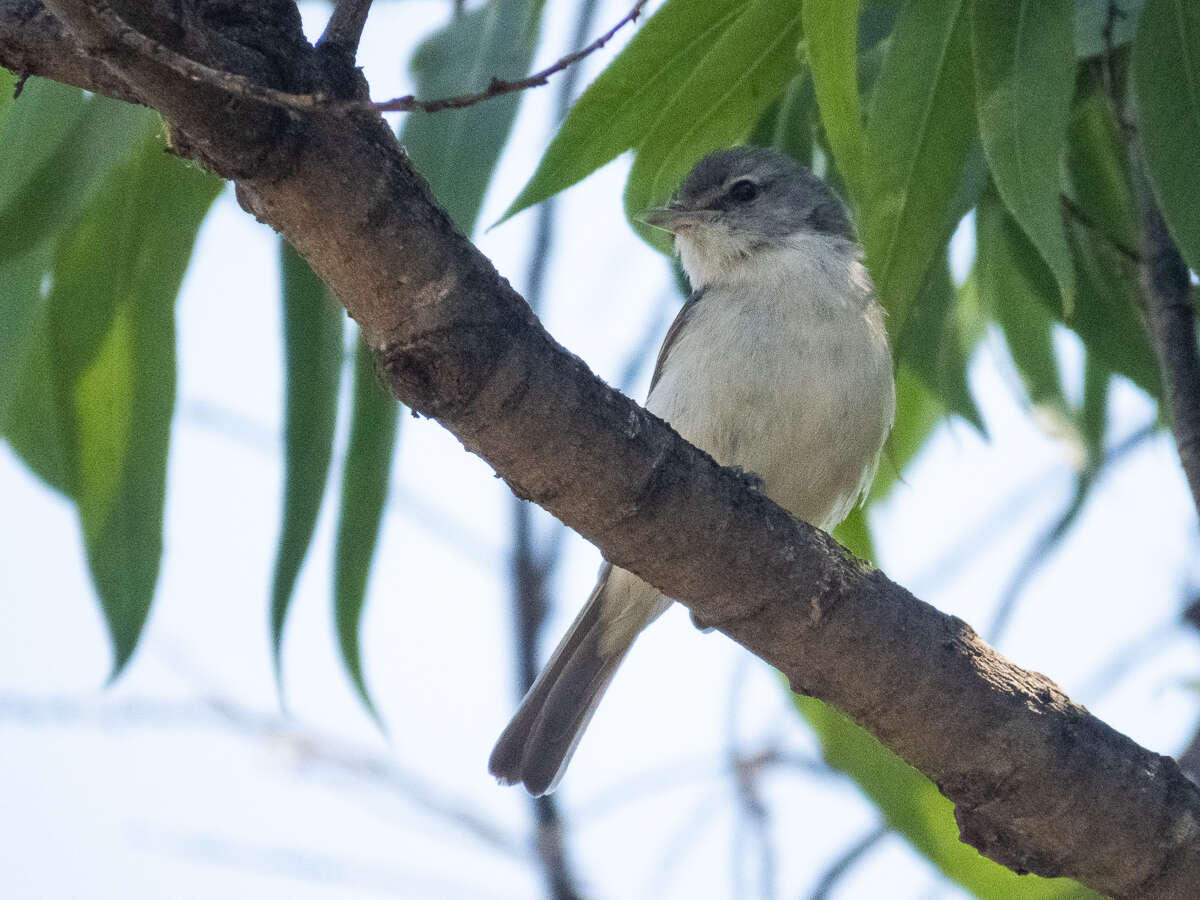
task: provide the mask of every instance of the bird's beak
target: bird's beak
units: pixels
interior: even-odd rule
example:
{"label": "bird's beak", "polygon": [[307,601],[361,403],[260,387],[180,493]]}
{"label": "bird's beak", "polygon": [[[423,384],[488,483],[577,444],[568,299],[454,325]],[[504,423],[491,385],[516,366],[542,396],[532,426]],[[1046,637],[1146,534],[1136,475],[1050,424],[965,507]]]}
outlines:
{"label": "bird's beak", "polygon": [[700,224],[701,218],[697,211],[689,209],[677,203],[671,203],[666,206],[647,209],[636,216],[637,219],[650,226],[672,233],[677,233],[681,230]]}

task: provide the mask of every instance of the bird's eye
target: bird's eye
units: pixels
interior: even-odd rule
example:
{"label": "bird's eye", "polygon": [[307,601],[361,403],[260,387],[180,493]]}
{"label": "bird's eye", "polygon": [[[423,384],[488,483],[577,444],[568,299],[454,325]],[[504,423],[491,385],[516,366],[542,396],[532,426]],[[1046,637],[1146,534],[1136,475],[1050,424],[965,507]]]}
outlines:
{"label": "bird's eye", "polygon": [[743,203],[749,202],[755,199],[759,192],[759,188],[754,182],[747,179],[743,179],[734,183],[731,187],[728,192],[729,197],[736,202]]}

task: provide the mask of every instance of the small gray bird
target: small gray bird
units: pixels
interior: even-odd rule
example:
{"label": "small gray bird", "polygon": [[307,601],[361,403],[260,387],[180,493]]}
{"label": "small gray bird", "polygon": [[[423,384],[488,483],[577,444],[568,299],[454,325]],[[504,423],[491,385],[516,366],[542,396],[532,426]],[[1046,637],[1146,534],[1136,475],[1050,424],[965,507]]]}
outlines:
{"label": "small gray bird", "polygon": [[[894,417],[895,397],[891,361],[883,319],[844,205],[821,180],[777,150],[742,146],[714,153],[699,161],[667,206],[646,212],[644,222],[675,234],[675,247],[694,290],[668,331],[657,361],[646,407],[722,464],[758,475],[765,493],[796,516],[829,531],[849,513],[868,488]],[[673,602],[634,574],[605,563],[591,596],[495,745],[488,770],[506,784],[523,783],[532,795],[541,795],[555,788],[613,675],[640,632]]]}

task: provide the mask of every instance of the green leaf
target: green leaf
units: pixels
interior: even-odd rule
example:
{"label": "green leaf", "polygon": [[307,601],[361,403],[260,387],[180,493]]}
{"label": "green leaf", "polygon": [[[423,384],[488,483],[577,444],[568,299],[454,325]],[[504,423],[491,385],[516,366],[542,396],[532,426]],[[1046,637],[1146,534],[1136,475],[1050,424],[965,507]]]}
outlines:
{"label": "green leaf", "polygon": [[1105,451],[1104,439],[1107,431],[1109,390],[1112,378],[1111,370],[1098,359],[1095,354],[1088,354],[1085,360],[1085,372],[1083,398],[1079,416],[1080,428],[1087,450],[1090,464],[1095,467],[1102,463]]}
{"label": "green leaf", "polygon": [[806,50],[820,112],[832,153],[852,201],[858,201],[864,142],[858,87],[858,64],[857,47],[859,16],[859,4],[842,0],[803,0],[803,20]]}
{"label": "green leaf", "polygon": [[981,303],[1000,328],[1016,369],[1032,404],[1066,414],[1068,408],[1053,343],[1053,310],[1058,303],[1057,288],[1051,273],[1026,236],[1003,206],[994,188],[990,188],[980,199],[976,212],[977,280]]}
{"label": "green leaf", "polygon": [[343,355],[343,314],[341,308],[329,300],[323,283],[294,249],[281,238],[279,242],[284,314],[284,337],[286,362],[285,477],[283,493],[283,520],[276,553],[270,619],[274,666],[277,682],[281,687],[282,640],[284,627],[296,580],[311,542],[325,490],[332,453]]}
{"label": "green leaf", "polygon": [[5,105],[0,123],[0,211],[7,205],[12,197],[61,145],[87,102],[84,92],[79,89],[40,78],[32,78],[27,81],[20,99],[13,99],[11,83],[4,87]]}
{"label": "green leaf", "polygon": [[621,54],[609,64],[575,104],[540,161],[534,175],[505,212],[502,221],[572,185],[640,143],[665,106],[678,97],[685,82],[705,58],[711,47],[748,5],[749,0],[668,0],[638,31]]}
{"label": "green leaf", "polygon": [[52,258],[53,242],[44,242],[37,247],[16,258],[0,264],[0,433],[17,394],[44,319],[47,293],[44,288]]}
{"label": "green leaf", "polygon": [[[472,233],[494,167],[509,133],[522,93],[512,93],[465,108],[431,113],[413,112],[407,119],[400,138],[414,164],[430,184],[434,195],[463,233]],[[452,96],[486,89],[491,78],[514,79],[526,75],[536,46],[543,0],[493,0],[480,7],[458,15],[445,27],[424,42],[413,55],[412,66],[418,97]]]}
{"label": "green leaf", "polygon": [[1133,47],[1133,74],[1137,97],[1140,133],[1155,195],[1169,229],[1191,270],[1200,270],[1200,182],[1196,179],[1200,166],[1200,5],[1193,0],[1147,0]]}
{"label": "green leaf", "polygon": [[973,147],[974,107],[969,24],[966,0],[908,0],[902,7],[871,99],[866,130],[861,227],[868,263],[894,334],[900,332],[911,305],[955,223],[956,196]]}
{"label": "green leaf", "polygon": [[1132,188],[1129,163],[1123,137],[1102,84],[1097,83],[1076,105],[1070,123],[1067,162],[1071,199],[1086,220],[1086,227],[1096,231],[1116,247],[1126,248],[1132,254],[1138,246],[1139,236],[1136,206]]}
{"label": "green leaf", "polygon": [[983,900],[1082,900],[1099,896],[1068,879],[1045,879],[1032,875],[1020,875],[982,856],[976,849],[960,841],[952,803],[940,793],[935,785],[841,713],[815,699],[796,696],[793,701],[822,744],[824,759],[831,767],[849,776],[879,809],[888,824],[950,879]]}
{"label": "green leaf", "polygon": [[[635,160],[625,189],[625,210],[630,216],[667,200],[699,157],[708,152],[741,141],[764,110],[779,96],[797,69],[796,51],[801,32],[801,14],[796,4],[765,0],[751,0],[734,22],[730,23],[669,100],[660,100],[661,111],[635,150]],[[665,250],[669,242],[661,231],[635,222],[635,230],[653,244]]]}
{"label": "green leaf", "polygon": [[814,140],[814,120],[816,113],[816,99],[811,77],[806,71],[790,80],[781,102],[770,144],[810,168],[812,163]]}
{"label": "green leaf", "polygon": [[341,506],[335,553],[335,619],[343,661],[363,703],[378,722],[379,717],[369,694],[363,673],[359,636],[369,571],[376,546],[388,490],[391,465],[398,427],[398,402],[380,381],[369,349],[360,340],[355,357],[354,403],[349,442],[342,477]]}
{"label": "green leaf", "polygon": [[[1098,57],[1106,51],[1104,32],[1109,16],[1110,0],[1075,0],[1075,45],[1078,58]],[[1114,15],[1111,42],[1112,49],[1120,48],[1132,40],[1145,0],[1120,0],[1118,14]]]}
{"label": "green leaf", "polygon": [[902,473],[919,453],[944,416],[944,407],[925,385],[923,380],[906,367],[899,367],[896,373],[896,421],[882,451],[877,472],[863,504],[852,511],[833,533],[836,539],[861,559],[874,562],[875,558],[867,512],[873,504],[885,500],[902,478]]}
{"label": "green leaf", "polygon": [[1075,56],[1073,48],[1073,10],[1071,0],[974,0],[973,51],[979,130],[995,184],[1002,199],[1054,273],[1061,293],[1065,317],[1070,317],[1074,294],[1074,271],[1062,221],[1059,200],[1059,173],[1068,124],[1075,72]]}
{"label": "green leaf", "polygon": [[957,414],[976,427],[981,434],[987,434],[982,417],[973,399],[967,383],[967,366],[968,360],[956,307],[957,295],[947,262],[932,268],[924,287],[915,302],[896,347],[896,361],[908,366],[942,402],[947,410]]}
{"label": "green leaf", "polygon": [[[9,107],[3,135],[15,140],[17,145],[0,152],[0,180],[0,233],[6,236],[0,247],[0,262],[21,255],[61,229],[84,207],[117,165],[139,149],[157,127],[158,117],[147,109],[95,95],[80,103],[72,96],[80,94],[77,89],[57,87],[34,91],[40,82],[28,91],[35,108],[27,113],[25,94]],[[22,146],[30,146],[33,140],[45,141],[28,159],[13,156]],[[49,121],[40,121],[38,113],[43,106],[47,107]]]}
{"label": "green leaf", "polygon": [[846,518],[834,529],[832,533],[836,540],[860,559],[876,564],[874,544],[871,535],[865,506],[858,506],[852,510]]}
{"label": "green leaf", "polygon": [[155,135],[143,135],[139,151],[115,169],[78,219],[63,233],[55,248],[45,317],[27,362],[23,389],[10,408],[7,434],[15,449],[36,471],[74,499],[78,509],[90,568],[113,643],[115,679],[132,655],[151,605],[159,568],[168,443],[174,404],[175,363],[174,301],[189,260],[197,230],[223,183],[169,157]]}
{"label": "green leaf", "polygon": [[1089,351],[1095,353],[1113,370],[1128,377],[1152,397],[1161,398],[1161,384],[1158,366],[1138,309],[1140,289],[1135,265],[1118,251],[1104,236],[1085,226],[1072,226],[1068,235],[1076,262],[1079,297],[1074,317],[1068,324],[1077,332]]}
{"label": "green leaf", "polygon": [[10,105],[14,99],[13,95],[17,81],[15,74],[0,66],[0,123],[2,123]]}

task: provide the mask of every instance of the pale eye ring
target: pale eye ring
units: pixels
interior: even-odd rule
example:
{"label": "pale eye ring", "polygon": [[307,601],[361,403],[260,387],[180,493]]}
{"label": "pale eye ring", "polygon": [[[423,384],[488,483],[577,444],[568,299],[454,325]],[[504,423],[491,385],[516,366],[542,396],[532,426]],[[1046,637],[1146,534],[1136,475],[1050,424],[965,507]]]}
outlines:
{"label": "pale eye ring", "polygon": [[731,186],[728,192],[728,196],[733,200],[740,203],[746,203],[752,201],[758,196],[759,190],[759,186],[749,179],[740,179]]}

